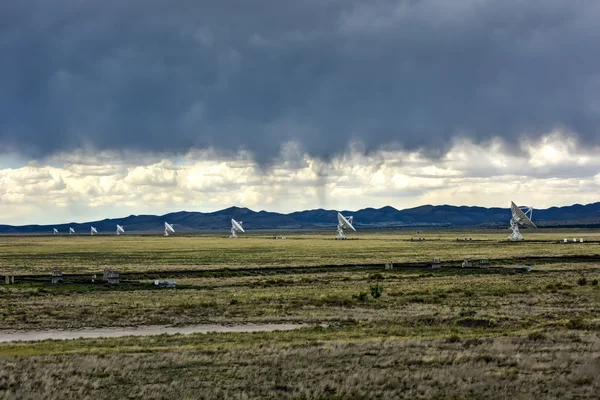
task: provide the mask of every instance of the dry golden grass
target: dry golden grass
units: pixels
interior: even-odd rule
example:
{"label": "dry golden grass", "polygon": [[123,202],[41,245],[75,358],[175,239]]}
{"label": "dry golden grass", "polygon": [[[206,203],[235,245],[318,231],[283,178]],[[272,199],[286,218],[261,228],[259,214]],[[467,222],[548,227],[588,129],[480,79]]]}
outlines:
{"label": "dry golden grass", "polygon": [[[439,230],[417,234],[403,231],[382,233],[369,232],[355,233],[351,235],[352,240],[340,241],[333,240],[334,234],[296,233],[287,236],[287,240],[274,240],[265,235],[250,234],[235,240],[216,235],[176,236],[166,238],[159,236],[75,236],[0,236],[0,274],[48,273],[54,268],[59,268],[66,272],[97,272],[106,267],[115,267],[122,271],[131,271],[249,267],[310,265],[428,261],[435,257],[440,257],[444,260],[461,260],[465,257],[480,258],[507,258],[523,256],[551,256],[600,255],[600,243],[567,244],[563,245],[555,243],[565,237],[585,237],[587,241],[600,240],[599,232],[578,230],[542,230],[525,232],[528,241],[517,243],[507,242],[508,230],[443,231]],[[424,242],[410,242],[411,237],[426,237]],[[473,238],[470,242],[456,242],[456,238]]]}
{"label": "dry golden grass", "polygon": [[[323,234],[295,234],[284,240],[272,240],[257,234],[234,240],[208,235],[185,237],[0,237],[0,273],[46,273],[56,266],[67,272],[97,272],[107,266],[135,272],[158,271],[162,279],[170,279],[176,270],[212,270],[213,276],[176,275],[177,289],[156,289],[146,279],[141,285],[112,287],[83,284],[46,285],[40,282],[0,286],[0,329],[70,328],[164,324],[301,322],[327,325],[289,332],[140,337],[0,344],[0,398],[145,398],[289,398],[293,399],[432,398],[448,399],[479,398],[516,399],[545,398],[597,398],[600,349],[600,286],[593,283],[600,278],[600,262],[568,260],[568,256],[600,254],[599,243],[559,244],[552,242],[566,236],[600,240],[595,231],[547,231],[527,232],[527,243],[507,243],[507,231],[426,231],[424,242],[410,242],[411,232],[363,233],[352,235],[358,240],[336,241]],[[511,257],[566,256],[560,260],[537,260],[531,272],[489,269],[394,270],[327,267],[317,271],[288,267],[329,264],[428,261],[437,256],[445,260],[459,260],[465,257],[501,259],[504,265],[520,265]],[[260,267],[249,275],[241,272],[243,267]],[[382,297],[373,297],[374,287],[383,287]],[[456,242],[455,237],[473,237],[472,242]],[[279,270],[265,270],[270,266],[283,266]]]}
{"label": "dry golden grass", "polygon": [[[0,311],[0,329],[67,328],[169,324],[266,322],[298,322],[317,323],[353,318],[358,320],[391,321],[412,325],[422,317],[429,318],[428,325],[453,325],[466,313],[472,313],[506,327],[561,321],[575,317],[596,319],[600,297],[600,286],[592,286],[593,280],[600,278],[600,265],[582,263],[564,266],[560,269],[551,264],[552,269],[546,270],[544,265],[537,266],[529,273],[508,272],[492,270],[390,271],[349,271],[324,273],[196,278],[179,279],[177,289],[157,289],[149,282],[144,285],[120,288],[73,285],[46,286],[42,284],[0,286],[0,299],[4,307]],[[383,296],[375,300],[370,294],[371,287],[376,284],[384,286]],[[587,277],[587,284],[581,287],[577,282],[582,277]]]}
{"label": "dry golden grass", "polygon": [[143,352],[143,347],[136,352],[98,355],[52,355],[0,359],[0,398],[109,399],[121,398],[142,399],[192,398],[205,399],[365,399],[397,398],[410,399],[532,399],[596,398],[600,387],[599,373],[600,341],[595,334],[554,333],[545,335],[466,339],[452,338],[441,340],[383,340],[351,342],[296,343],[292,345],[258,344],[252,347],[224,347],[220,349],[203,349],[202,345],[182,351]]}

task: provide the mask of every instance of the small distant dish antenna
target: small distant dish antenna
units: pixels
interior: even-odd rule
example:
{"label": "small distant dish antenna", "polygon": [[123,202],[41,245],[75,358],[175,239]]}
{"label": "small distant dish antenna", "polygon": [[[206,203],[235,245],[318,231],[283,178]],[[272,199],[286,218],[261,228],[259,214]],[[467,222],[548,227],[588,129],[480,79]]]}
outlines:
{"label": "small distant dish antenna", "polygon": [[59,232],[55,227],[53,230],[53,234],[58,234]]}
{"label": "small distant dish antenna", "polygon": [[71,226],[69,229],[69,234],[74,234],[75,232],[75,231]]}
{"label": "small distant dish antenna", "polygon": [[169,232],[174,233],[175,233],[175,231],[172,225],[166,222],[164,224],[164,236],[169,236]]}
{"label": "small distant dish antenna", "polygon": [[338,212],[337,219],[338,217],[338,223],[337,230],[338,234],[336,238],[337,239],[346,239],[345,232],[344,234],[344,229],[349,229],[355,232],[356,232],[356,229],[352,226],[353,220],[353,216],[346,217],[342,215],[342,214]]}
{"label": "small distant dish antenna", "polygon": [[232,226],[231,230],[231,234],[230,238],[237,238],[237,232],[245,233],[243,232],[245,232],[242,226],[243,222],[241,221],[239,221],[239,222],[234,219],[231,219]]}
{"label": "small distant dish antenna", "polygon": [[512,217],[510,221],[510,226],[509,228],[514,232],[507,238],[512,241],[524,240],[524,237],[520,234],[519,230],[519,226],[525,227],[536,228],[538,227],[532,222],[532,215],[533,209],[530,207],[518,207],[515,203],[511,201],[511,207]]}
{"label": "small distant dish antenna", "polygon": [[98,233],[95,227],[92,226],[90,230],[90,235],[94,236],[93,235]]}
{"label": "small distant dish antenna", "polygon": [[123,227],[117,224],[116,231],[116,235],[124,234],[125,232]]}

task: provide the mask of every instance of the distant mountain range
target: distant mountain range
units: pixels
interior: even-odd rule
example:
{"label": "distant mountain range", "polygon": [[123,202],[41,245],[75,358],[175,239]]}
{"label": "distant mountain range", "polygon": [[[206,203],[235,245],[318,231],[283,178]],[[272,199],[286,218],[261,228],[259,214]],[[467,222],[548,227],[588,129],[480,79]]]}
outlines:
{"label": "distant mountain range", "polygon": [[[135,233],[162,233],[165,221],[173,224],[177,232],[226,231],[230,229],[230,219],[242,220],[247,230],[334,230],[337,224],[336,210],[316,209],[285,214],[263,211],[256,212],[247,208],[231,207],[220,211],[209,213],[180,211],[160,216],[150,215],[133,215],[123,218],[107,219],[82,223],[73,223],[53,225],[32,225],[20,226],[0,225],[0,234],[49,234],[56,228],[62,234],[68,233],[69,227],[73,227],[78,234],[90,233],[90,226],[94,226],[100,233],[115,233],[117,224],[125,227],[126,232]],[[419,207],[401,210],[388,206],[379,209],[367,208],[356,211],[341,211],[345,215],[353,215],[356,229],[393,229],[415,227],[465,227],[469,226],[492,227],[507,227],[511,216],[510,208],[491,208],[443,205],[439,206],[425,205]],[[539,227],[560,226],[600,226],[600,202],[584,205],[577,204],[563,207],[554,207],[533,211],[533,220]]]}

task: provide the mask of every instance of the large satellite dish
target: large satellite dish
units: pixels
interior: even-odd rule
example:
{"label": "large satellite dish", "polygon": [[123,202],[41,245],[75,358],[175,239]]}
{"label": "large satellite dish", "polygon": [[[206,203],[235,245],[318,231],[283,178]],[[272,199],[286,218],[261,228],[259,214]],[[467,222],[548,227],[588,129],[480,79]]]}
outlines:
{"label": "large satellite dish", "polygon": [[515,203],[511,201],[511,209],[512,217],[510,221],[510,226],[509,228],[514,232],[507,238],[512,241],[524,240],[524,237],[520,234],[519,230],[519,226],[525,227],[536,228],[538,227],[532,222],[532,215],[533,209],[530,207],[518,207]]}
{"label": "large satellite dish", "polygon": [[166,222],[164,222],[164,236],[169,236],[169,232],[174,233],[175,233],[173,226]]}
{"label": "large satellite dish", "polygon": [[342,214],[338,212],[337,219],[338,217],[338,224],[337,228],[338,234],[336,238],[339,239],[346,239],[346,237],[344,233],[344,229],[349,229],[356,232],[356,229],[352,226],[353,221],[353,217],[352,216],[346,217],[342,215]]}
{"label": "large satellite dish", "polygon": [[58,234],[59,233],[57,229],[55,227],[53,230],[53,234]]}
{"label": "large satellite dish", "polygon": [[69,234],[71,234],[75,233],[75,230],[74,229],[70,227],[69,230]]}
{"label": "large satellite dish", "polygon": [[90,231],[90,235],[94,236],[93,235],[98,233],[95,227],[91,227]]}
{"label": "large satellite dish", "polygon": [[124,228],[121,226],[117,224],[116,229],[116,235],[121,235],[119,234],[125,233]]}
{"label": "large satellite dish", "polygon": [[231,219],[232,228],[231,229],[231,238],[237,238],[237,232],[241,232],[243,233],[245,232],[242,226],[243,222],[241,221],[239,221],[239,222],[234,219]]}

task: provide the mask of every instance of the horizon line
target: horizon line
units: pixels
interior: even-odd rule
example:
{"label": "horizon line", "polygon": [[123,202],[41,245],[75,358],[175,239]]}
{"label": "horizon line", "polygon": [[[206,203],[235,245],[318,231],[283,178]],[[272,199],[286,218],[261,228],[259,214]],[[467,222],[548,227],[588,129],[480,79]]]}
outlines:
{"label": "horizon line", "polygon": [[[157,217],[165,217],[171,214],[184,213],[213,214],[232,209],[245,209],[255,213],[266,212],[274,214],[287,215],[304,212],[319,211],[349,213],[355,213],[369,209],[378,210],[386,208],[391,208],[397,211],[403,211],[426,207],[444,207],[444,206],[460,208],[466,208],[501,209],[510,209],[510,206],[506,207],[495,207],[473,206],[462,205],[442,204],[432,205],[434,204],[425,204],[418,206],[400,209],[388,205],[377,208],[373,207],[366,207],[353,211],[332,209],[318,208],[299,210],[286,213],[263,210],[256,211],[248,207],[240,207],[235,205],[214,211],[205,212],[199,211],[187,211],[183,210],[170,212],[161,215],[153,214],[132,214],[122,217],[115,217],[111,218],[107,217],[100,220],[79,222],[74,221],[57,223],[37,224],[13,225],[0,223],[0,226],[5,226],[17,228],[21,227],[36,226],[68,225],[70,224],[83,225],[87,224],[100,223],[107,220],[120,220],[132,217],[140,217],[144,216]],[[553,206],[545,208],[533,209],[537,211],[542,211],[554,208],[560,208],[578,206],[587,206],[600,203],[600,201],[586,204],[574,203],[570,205],[557,206]]]}

